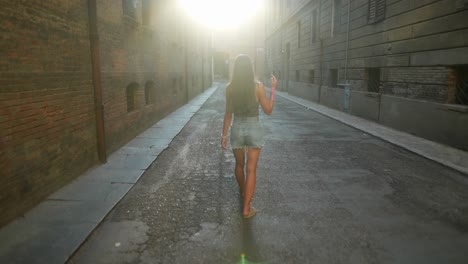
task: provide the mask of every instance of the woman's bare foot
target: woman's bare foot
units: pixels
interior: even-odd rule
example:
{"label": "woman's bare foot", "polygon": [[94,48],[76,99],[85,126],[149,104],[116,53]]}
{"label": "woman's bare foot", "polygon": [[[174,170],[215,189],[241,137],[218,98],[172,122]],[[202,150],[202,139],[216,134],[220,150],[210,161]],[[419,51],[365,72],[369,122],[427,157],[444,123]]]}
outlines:
{"label": "woman's bare foot", "polygon": [[243,218],[245,218],[245,219],[253,217],[256,213],[256,209],[254,207],[250,207],[249,211],[247,213],[243,213]]}

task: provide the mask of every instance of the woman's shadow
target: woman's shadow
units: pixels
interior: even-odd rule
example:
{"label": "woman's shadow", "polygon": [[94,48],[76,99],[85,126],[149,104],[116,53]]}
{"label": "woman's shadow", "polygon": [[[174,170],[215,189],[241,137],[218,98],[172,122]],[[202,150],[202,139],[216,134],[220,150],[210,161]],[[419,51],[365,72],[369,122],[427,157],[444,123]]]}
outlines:
{"label": "woman's shadow", "polygon": [[253,264],[266,263],[264,259],[263,259],[261,255],[255,239],[254,233],[252,231],[252,226],[255,218],[244,219],[244,217],[241,222],[241,256],[240,264],[249,264],[247,263]]}

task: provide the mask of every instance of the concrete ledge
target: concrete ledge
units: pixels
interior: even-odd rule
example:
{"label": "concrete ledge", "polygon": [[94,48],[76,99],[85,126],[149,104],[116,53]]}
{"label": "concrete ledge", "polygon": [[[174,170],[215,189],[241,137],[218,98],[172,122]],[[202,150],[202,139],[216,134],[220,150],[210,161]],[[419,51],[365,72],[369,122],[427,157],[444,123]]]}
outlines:
{"label": "concrete ledge", "polygon": [[277,91],[277,94],[282,97],[329,117],[382,139],[396,145],[434,161],[454,169],[468,175],[468,153],[464,151],[460,150],[444,145],[389,128],[380,124],[363,119],[337,110],[290,95],[286,93]]}
{"label": "concrete ledge", "polygon": [[311,101],[317,102],[319,98],[319,90],[316,85],[302,83],[292,82],[291,86],[289,89],[289,93]]}
{"label": "concrete ledge", "polygon": [[362,117],[369,120],[377,121],[379,117],[380,94],[359,91],[355,91],[351,90],[350,107],[350,113],[357,116]]}
{"label": "concrete ledge", "polygon": [[334,109],[337,109],[342,111],[344,108],[344,89],[338,88],[334,88],[322,87],[321,94],[321,100],[323,104]]}
{"label": "concrete ledge", "polygon": [[434,141],[451,146],[456,146],[462,149],[468,149],[468,142],[467,138],[468,132],[468,112],[463,112],[468,110],[468,106],[456,105],[450,105],[424,101],[404,98],[388,95],[382,95],[381,101],[379,122],[384,125]]}

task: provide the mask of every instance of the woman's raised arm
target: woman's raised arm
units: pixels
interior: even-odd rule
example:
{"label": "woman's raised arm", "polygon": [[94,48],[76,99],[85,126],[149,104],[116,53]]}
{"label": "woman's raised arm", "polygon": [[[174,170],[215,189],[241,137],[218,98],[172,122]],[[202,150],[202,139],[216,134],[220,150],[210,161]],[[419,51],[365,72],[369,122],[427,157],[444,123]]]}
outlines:
{"label": "woman's raised arm", "polygon": [[261,82],[257,87],[257,95],[259,99],[259,101],[265,114],[269,115],[272,113],[274,105],[274,101],[276,85],[277,81],[275,76],[273,75],[272,74],[271,81],[271,87],[270,98],[268,99],[267,100],[265,88]]}

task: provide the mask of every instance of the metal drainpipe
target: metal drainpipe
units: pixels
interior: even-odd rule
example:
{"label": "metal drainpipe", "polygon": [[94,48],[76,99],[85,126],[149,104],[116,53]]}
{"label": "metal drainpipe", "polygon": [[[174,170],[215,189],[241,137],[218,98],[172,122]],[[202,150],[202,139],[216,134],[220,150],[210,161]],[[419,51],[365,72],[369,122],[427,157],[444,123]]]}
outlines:
{"label": "metal drainpipe", "polygon": [[104,124],[103,108],[102,91],[101,81],[99,43],[99,39],[97,27],[97,13],[96,0],[88,0],[89,31],[90,44],[91,56],[92,72],[94,91],[95,107],[97,138],[98,155],[99,159],[102,163],[106,163],[107,158],[106,153],[105,139]]}
{"label": "metal drainpipe", "polygon": [[323,41],[320,35],[320,28],[321,14],[322,0],[319,1],[318,15],[318,19],[315,19],[318,21],[319,25],[317,29],[318,30],[320,46],[319,68],[320,75],[319,86],[319,90],[318,101],[320,104],[321,100],[321,95],[323,83]]}
{"label": "metal drainpipe", "polygon": [[349,41],[349,37],[350,19],[350,8],[351,0],[348,0],[348,9],[347,16],[348,14],[347,21],[347,31],[346,40],[345,59],[345,80],[346,84],[349,84],[348,75],[348,57]]}
{"label": "metal drainpipe", "polygon": [[188,103],[189,101],[189,88],[188,83],[189,79],[188,68],[189,63],[188,52],[188,30],[187,21],[184,21],[184,43],[184,58],[185,62],[184,69],[185,81],[184,85],[185,91],[185,103]]}

